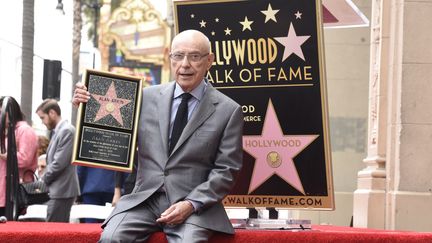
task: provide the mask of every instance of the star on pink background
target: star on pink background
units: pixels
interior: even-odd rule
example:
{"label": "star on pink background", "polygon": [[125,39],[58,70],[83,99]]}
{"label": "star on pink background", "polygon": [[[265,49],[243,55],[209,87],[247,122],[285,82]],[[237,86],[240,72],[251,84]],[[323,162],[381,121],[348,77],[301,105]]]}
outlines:
{"label": "star on pink background", "polygon": [[[251,136],[243,136],[243,149],[255,158],[255,164],[248,192],[249,193],[253,191],[273,175],[276,174],[300,192],[305,194],[301,181],[294,163],[293,159],[318,137],[320,135],[284,135],[279,122],[271,100],[269,100],[267,111],[261,135]],[[277,154],[281,165],[277,167],[269,165],[268,160],[269,154],[273,155]]]}
{"label": "star on pink background", "polygon": [[276,40],[283,45],[284,45],[284,51],[283,58],[282,62],[286,60],[291,54],[295,54],[303,60],[305,61],[305,60],[301,46],[306,40],[310,38],[310,34],[309,36],[297,36],[294,28],[292,23],[290,23],[288,34],[286,37],[275,37]]}
{"label": "star on pink background", "polygon": [[121,115],[120,108],[130,103],[132,101],[127,99],[119,98],[117,97],[116,88],[115,90],[114,82],[112,82],[110,86],[105,95],[103,95],[91,94],[91,95],[100,105],[100,107],[97,113],[95,118],[95,122],[101,119],[110,114],[114,117],[115,121],[116,119],[123,127],[123,120]]}

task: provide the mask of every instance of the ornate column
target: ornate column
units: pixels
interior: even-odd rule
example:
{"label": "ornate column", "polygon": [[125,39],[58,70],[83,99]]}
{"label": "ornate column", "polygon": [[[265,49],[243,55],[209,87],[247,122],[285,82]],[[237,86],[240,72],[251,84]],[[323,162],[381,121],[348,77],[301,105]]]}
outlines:
{"label": "ornate column", "polygon": [[388,68],[388,57],[389,27],[388,23],[389,17],[390,1],[382,0],[372,0],[371,31],[369,94],[369,114],[368,129],[367,156],[363,161],[367,167],[358,172],[358,182],[357,189],[354,193],[353,220],[354,227],[364,227],[385,229],[386,188],[386,158],[387,136],[387,117],[388,111],[386,94],[388,82],[387,72]]}
{"label": "ornate column", "polygon": [[391,25],[390,40],[388,104],[389,110],[388,116],[387,157],[386,169],[387,175],[386,229],[399,230],[408,230],[428,232],[432,231],[432,225],[430,221],[432,214],[430,208],[432,204],[432,178],[430,173],[432,169],[432,159],[431,155],[432,147],[432,116],[430,112],[432,105],[432,89],[430,85],[432,81],[432,52],[430,45],[432,38],[432,34],[429,30],[432,19],[432,1],[403,0],[391,1]]}

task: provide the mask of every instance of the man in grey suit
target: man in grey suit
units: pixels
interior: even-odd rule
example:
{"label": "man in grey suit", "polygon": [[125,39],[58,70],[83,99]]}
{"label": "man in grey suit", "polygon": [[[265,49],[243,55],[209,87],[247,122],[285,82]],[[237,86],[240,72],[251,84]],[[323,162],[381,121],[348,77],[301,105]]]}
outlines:
{"label": "man in grey suit", "polygon": [[[242,164],[242,147],[243,115],[240,106],[235,102],[215,89],[204,77],[214,61],[214,56],[210,51],[210,42],[204,34],[195,30],[186,30],[177,35],[173,40],[170,53],[171,69],[175,77],[175,82],[144,88],[138,132],[138,167],[136,184],[132,193],[121,198],[112,213],[103,224],[104,230],[99,242],[141,242],[147,240],[151,233],[158,231],[164,231],[169,242],[207,242],[214,231],[233,234],[234,231],[221,202],[234,185],[237,176]],[[176,135],[176,117],[182,108],[182,99],[187,101],[187,123],[181,135]],[[73,103],[87,102],[90,96],[83,84],[78,84],[75,90]]]}
{"label": "man in grey suit", "polygon": [[45,99],[39,106],[36,111],[46,128],[52,131],[52,136],[46,154],[46,159],[47,165],[45,173],[42,179],[47,185],[49,189],[50,200],[47,202],[48,206],[47,211],[47,222],[69,222],[71,208],[76,198],[80,194],[76,168],[71,163],[73,144],[75,129],[67,120],[62,120],[61,115],[61,110],[56,100],[52,99]]}

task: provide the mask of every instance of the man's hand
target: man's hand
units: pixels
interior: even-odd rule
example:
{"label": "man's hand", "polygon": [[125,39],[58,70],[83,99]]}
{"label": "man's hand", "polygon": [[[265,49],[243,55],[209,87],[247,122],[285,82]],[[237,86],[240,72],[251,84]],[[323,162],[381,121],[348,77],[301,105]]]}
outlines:
{"label": "man's hand", "polygon": [[73,97],[72,102],[72,104],[76,107],[78,107],[80,103],[87,103],[90,98],[90,94],[87,90],[87,87],[82,83],[76,83]]}
{"label": "man's hand", "polygon": [[159,223],[164,223],[168,225],[175,225],[183,223],[193,212],[194,210],[193,205],[188,201],[181,201],[172,205],[160,215],[162,216],[156,220]]}
{"label": "man's hand", "polygon": [[119,187],[115,187],[114,191],[113,200],[112,198],[112,203],[111,203],[113,207],[115,207],[121,196],[121,188]]}

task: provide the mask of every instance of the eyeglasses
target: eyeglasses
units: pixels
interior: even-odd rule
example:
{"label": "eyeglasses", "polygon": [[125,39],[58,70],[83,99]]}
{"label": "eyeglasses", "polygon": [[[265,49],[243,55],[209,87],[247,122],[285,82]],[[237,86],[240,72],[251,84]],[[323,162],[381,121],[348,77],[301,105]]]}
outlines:
{"label": "eyeglasses", "polygon": [[210,54],[208,53],[204,54],[194,53],[189,54],[179,53],[172,53],[168,56],[174,61],[183,61],[185,56],[186,58],[187,56],[187,60],[193,62],[198,62],[204,57]]}

